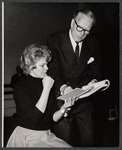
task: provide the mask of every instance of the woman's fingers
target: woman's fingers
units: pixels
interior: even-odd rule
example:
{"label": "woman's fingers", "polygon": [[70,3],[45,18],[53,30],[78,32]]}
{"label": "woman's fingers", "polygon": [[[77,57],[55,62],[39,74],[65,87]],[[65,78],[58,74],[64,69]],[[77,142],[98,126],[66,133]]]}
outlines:
{"label": "woman's fingers", "polygon": [[70,106],[67,110],[69,110],[67,111],[71,110],[71,108]]}
{"label": "woman's fingers", "polygon": [[72,107],[70,106],[74,105],[75,101],[75,98],[68,98],[70,99],[66,99],[65,102],[65,103],[67,107]]}

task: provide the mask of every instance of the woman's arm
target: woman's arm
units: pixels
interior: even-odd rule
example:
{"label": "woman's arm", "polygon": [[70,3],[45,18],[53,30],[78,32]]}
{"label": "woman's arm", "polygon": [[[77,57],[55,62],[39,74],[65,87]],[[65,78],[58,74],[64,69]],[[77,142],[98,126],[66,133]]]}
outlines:
{"label": "woman's arm", "polygon": [[75,102],[76,99],[75,98],[73,99],[69,98],[71,99],[65,101],[64,105],[59,109],[61,110],[56,111],[53,116],[53,120],[56,122],[58,122],[65,114],[65,113],[71,109],[71,106],[73,106]]}
{"label": "woman's arm", "polygon": [[51,77],[47,76],[43,79],[43,90],[41,95],[37,103],[36,102],[36,107],[43,113],[44,113],[47,105],[49,94],[54,82],[54,81]]}

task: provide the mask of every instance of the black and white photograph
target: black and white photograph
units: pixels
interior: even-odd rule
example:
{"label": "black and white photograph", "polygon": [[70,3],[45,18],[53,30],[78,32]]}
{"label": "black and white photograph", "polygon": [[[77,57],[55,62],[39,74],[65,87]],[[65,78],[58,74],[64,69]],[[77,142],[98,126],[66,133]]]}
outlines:
{"label": "black and white photograph", "polygon": [[7,2],[2,2],[2,85],[3,89],[2,102],[2,147],[5,148],[87,148],[113,148],[118,149],[121,147],[120,106],[120,22],[120,2],[52,2]]}

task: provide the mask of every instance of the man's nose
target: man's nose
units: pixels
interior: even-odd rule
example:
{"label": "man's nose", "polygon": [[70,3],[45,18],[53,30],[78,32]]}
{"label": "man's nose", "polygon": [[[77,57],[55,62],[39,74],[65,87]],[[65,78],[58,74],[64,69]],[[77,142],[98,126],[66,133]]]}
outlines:
{"label": "man's nose", "polygon": [[83,35],[84,37],[84,33],[83,29],[80,33],[81,38]]}
{"label": "man's nose", "polygon": [[45,69],[48,70],[48,66],[46,65],[45,64]]}

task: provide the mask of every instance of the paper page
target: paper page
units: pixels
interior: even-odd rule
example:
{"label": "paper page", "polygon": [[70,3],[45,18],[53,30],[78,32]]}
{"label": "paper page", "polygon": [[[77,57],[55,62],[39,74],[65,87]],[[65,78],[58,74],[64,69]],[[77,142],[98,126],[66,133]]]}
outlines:
{"label": "paper page", "polygon": [[90,96],[90,95],[94,93],[100,89],[102,90],[102,91],[107,89],[108,88],[110,84],[109,80],[102,80],[104,81],[100,81],[93,84],[89,86],[90,85],[87,85],[81,88],[77,88],[70,92],[64,95],[58,97],[57,99],[64,100],[68,100],[70,98],[74,98],[72,99],[76,98],[80,98],[79,99]]}
{"label": "paper page", "polygon": [[[102,80],[104,81],[100,81],[93,84],[94,88],[90,91],[86,93],[85,94],[80,96],[79,99],[90,96],[90,95],[94,93],[100,89],[102,90],[100,91],[102,91],[106,90],[109,86],[110,84],[109,80]],[[84,88],[83,87],[83,89],[84,89]]]}
{"label": "paper page", "polygon": [[83,95],[91,90],[92,90],[93,86],[90,87],[85,90],[81,89],[82,88],[77,88],[70,92],[64,95],[58,97],[57,99],[64,100],[68,100],[70,98],[76,98],[82,95]]}

